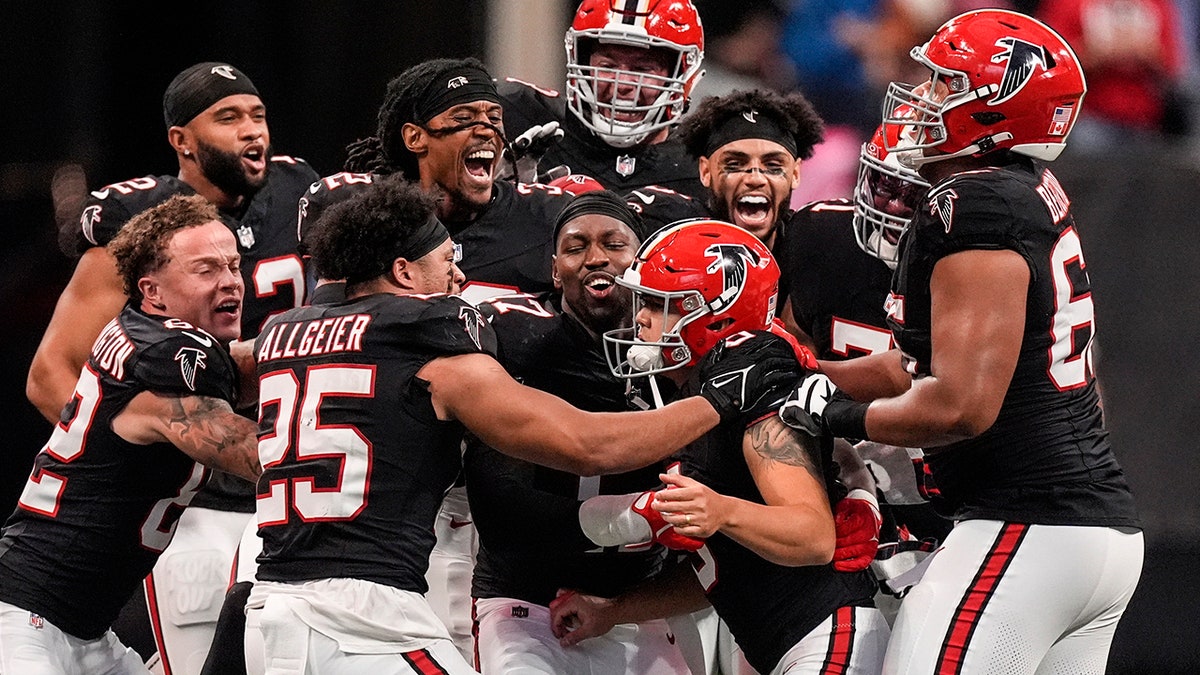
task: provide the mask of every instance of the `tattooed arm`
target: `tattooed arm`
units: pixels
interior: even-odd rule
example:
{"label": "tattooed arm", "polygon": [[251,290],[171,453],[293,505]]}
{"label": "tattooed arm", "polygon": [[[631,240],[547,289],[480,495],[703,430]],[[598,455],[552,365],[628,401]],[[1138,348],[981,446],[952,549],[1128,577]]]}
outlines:
{"label": "tattooed arm", "polygon": [[257,449],[257,427],[255,423],[234,413],[228,402],[221,399],[202,396],[168,396],[146,391],[136,395],[112,423],[113,431],[130,443],[145,444],[157,442],[170,442],[193,459],[215,469],[256,481],[261,472]]}
{"label": "tattooed arm", "polygon": [[684,476],[662,474],[663,481],[674,488],[657,492],[652,508],[661,512],[683,535],[705,537],[719,531],[771,562],[790,566],[827,564],[831,561],[835,544],[834,522],[823,480],[817,441],[786,426],[775,415],[748,428],[743,438],[743,456],[765,504],[719,494],[695,480]]}

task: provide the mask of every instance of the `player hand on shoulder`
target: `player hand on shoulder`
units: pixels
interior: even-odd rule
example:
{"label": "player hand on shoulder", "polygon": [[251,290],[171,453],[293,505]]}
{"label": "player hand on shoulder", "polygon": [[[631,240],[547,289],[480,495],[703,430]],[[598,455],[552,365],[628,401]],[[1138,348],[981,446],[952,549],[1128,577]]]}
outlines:
{"label": "player hand on shoulder", "polygon": [[781,387],[792,386],[803,374],[792,346],[785,339],[766,331],[743,331],[721,340],[705,357],[699,366],[700,395],[710,402],[723,420],[731,419],[742,413],[752,410],[760,401]]}
{"label": "player hand on shoulder", "polygon": [[810,373],[789,395],[779,410],[779,416],[787,425],[815,437],[827,431],[837,437],[866,441],[865,417],[868,404],[857,402],[836,387],[828,377],[820,373]]}

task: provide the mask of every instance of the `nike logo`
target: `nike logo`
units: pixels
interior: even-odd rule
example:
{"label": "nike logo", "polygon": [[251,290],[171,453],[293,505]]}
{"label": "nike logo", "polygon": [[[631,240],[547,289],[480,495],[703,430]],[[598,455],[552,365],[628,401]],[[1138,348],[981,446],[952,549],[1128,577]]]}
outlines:
{"label": "nike logo", "polygon": [[709,382],[715,388],[721,388],[737,380],[742,376],[741,372],[731,374],[715,378]]}
{"label": "nike logo", "polygon": [[451,518],[449,525],[453,529],[458,529],[472,524],[472,521],[469,520],[461,521]]}
{"label": "nike logo", "polygon": [[185,335],[192,338],[202,345],[207,348],[211,348],[212,344],[212,340],[207,337],[203,337],[187,331],[180,331]]}
{"label": "nike logo", "polygon": [[651,204],[655,201],[656,195],[646,195],[639,191],[635,190],[631,194],[635,196],[640,200],[647,205]]}
{"label": "nike logo", "polygon": [[90,194],[94,197],[101,200],[106,199],[110,193],[109,188],[105,188],[100,190],[94,191]]}

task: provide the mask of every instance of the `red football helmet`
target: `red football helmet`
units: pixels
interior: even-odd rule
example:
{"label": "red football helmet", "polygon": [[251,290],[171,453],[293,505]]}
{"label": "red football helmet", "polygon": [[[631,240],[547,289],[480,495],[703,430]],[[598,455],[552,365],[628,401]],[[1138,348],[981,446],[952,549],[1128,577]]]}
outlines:
{"label": "red football helmet", "polygon": [[[752,234],[732,224],[708,219],[693,219],[668,225],[642,244],[632,265],[616,280],[619,285],[632,289],[634,296],[635,326],[604,333],[606,357],[614,374],[628,379],[694,365],[722,339],[743,330],[768,330],[775,316],[780,270],[768,248]],[[662,312],[663,333],[657,341],[639,340],[635,314],[643,308]]]}
{"label": "red football helmet", "polygon": [[[911,57],[934,72],[931,81],[917,86],[892,82],[884,106],[884,127],[897,127],[898,145],[888,145],[887,151],[900,153],[900,161],[913,166],[965,155],[978,155],[1002,148],[1050,162],[1058,156],[1078,115],[1086,86],[1081,66],[1071,47],[1051,28],[1027,15],[993,8],[965,13],[946,22],[925,45],[912,49]],[[895,113],[903,106],[912,108],[913,116]]]}
{"label": "red football helmet", "polygon": [[885,136],[891,131],[890,144],[895,145],[897,128],[880,126],[870,140],[861,146],[859,171],[854,196],[853,224],[858,245],[867,253],[883,261],[894,269],[899,259],[898,243],[929,184],[913,170],[900,164],[896,155],[887,151],[889,141]]}
{"label": "red football helmet", "polygon": [[587,192],[605,190],[604,186],[592,177],[585,174],[580,174],[572,173],[555,179],[549,182],[548,185],[559,188],[565,193],[572,196],[576,196]]}
{"label": "red football helmet", "polygon": [[[566,35],[567,67],[567,106],[584,124],[611,146],[621,148],[635,146],[654,132],[678,122],[686,109],[691,90],[702,75],[703,30],[698,13],[689,0],[583,0]],[[628,70],[592,67],[588,62],[596,44],[615,44],[647,49],[665,49],[672,55],[672,64],[665,78]],[[605,101],[598,98],[599,83],[615,81],[633,86],[631,98],[617,99],[615,93]],[[644,90],[655,94],[652,103],[642,104]]]}

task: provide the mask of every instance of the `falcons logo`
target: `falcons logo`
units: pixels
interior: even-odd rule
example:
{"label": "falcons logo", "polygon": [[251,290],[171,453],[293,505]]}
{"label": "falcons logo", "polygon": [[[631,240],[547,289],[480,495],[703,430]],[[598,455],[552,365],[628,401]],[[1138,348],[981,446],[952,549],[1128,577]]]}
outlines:
{"label": "falcons logo", "polygon": [[719,296],[709,303],[714,314],[720,314],[728,309],[737,301],[745,286],[747,275],[747,263],[756,267],[763,267],[766,261],[761,255],[741,244],[714,244],[705,249],[705,255],[714,259],[705,270],[710,274],[721,270],[723,278],[723,290]]}
{"label": "falcons logo", "polygon": [[206,368],[206,354],[201,350],[195,348],[185,347],[179,350],[173,359],[179,361],[182,378],[190,390],[195,391],[194,381],[198,370]]}
{"label": "falcons logo", "polygon": [[955,201],[958,197],[957,193],[952,189],[945,189],[931,195],[930,204],[932,213],[938,217],[942,223],[947,234],[950,232],[951,228]]}
{"label": "falcons logo", "polygon": [[1043,71],[1047,69],[1047,57],[1045,48],[1013,37],[1006,37],[996,41],[996,46],[1003,50],[990,58],[993,63],[1007,62],[1006,68],[997,92],[993,98],[987,101],[988,105],[997,105],[1008,100],[1018,93],[1031,79],[1036,68],[1040,66]]}
{"label": "falcons logo", "polygon": [[86,208],[81,215],[81,227],[86,238],[90,241],[95,241],[94,232],[94,226],[100,221],[101,215],[102,207],[98,205],[93,205]]}
{"label": "falcons logo", "polygon": [[465,330],[477,348],[481,349],[481,344],[479,334],[482,321],[482,317],[476,309],[469,307],[461,307],[459,313],[459,318],[464,321]]}

